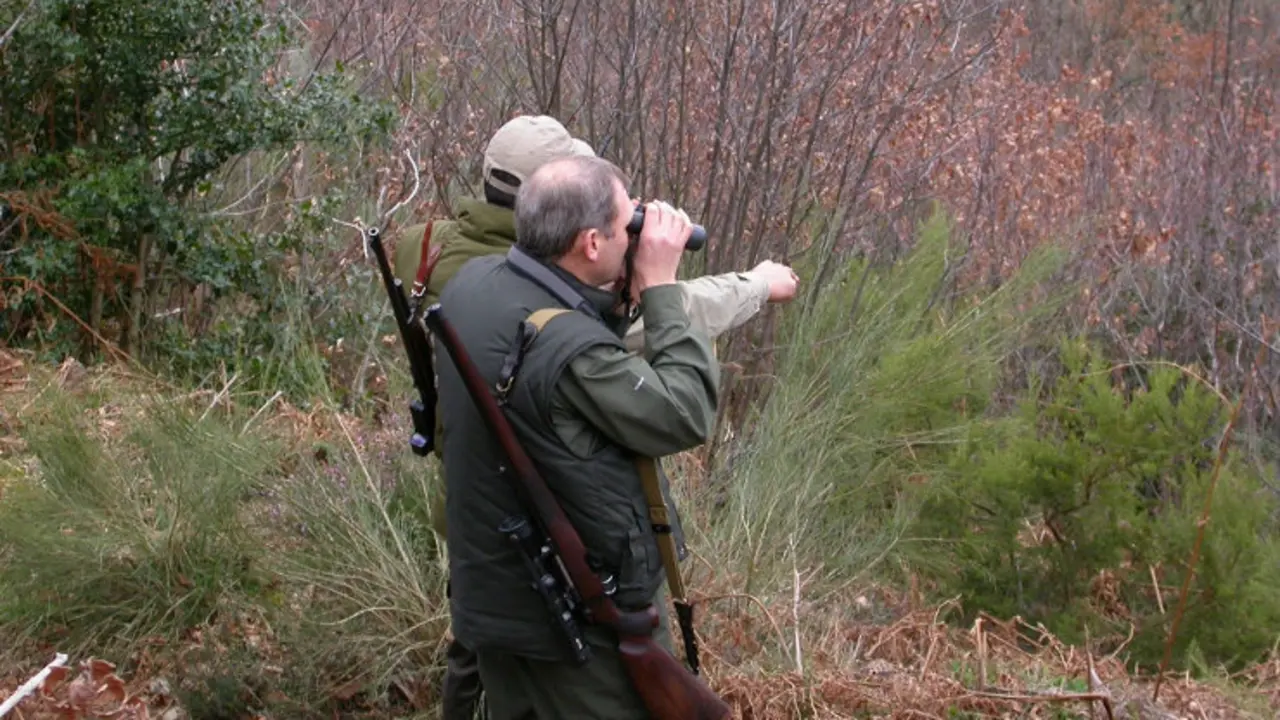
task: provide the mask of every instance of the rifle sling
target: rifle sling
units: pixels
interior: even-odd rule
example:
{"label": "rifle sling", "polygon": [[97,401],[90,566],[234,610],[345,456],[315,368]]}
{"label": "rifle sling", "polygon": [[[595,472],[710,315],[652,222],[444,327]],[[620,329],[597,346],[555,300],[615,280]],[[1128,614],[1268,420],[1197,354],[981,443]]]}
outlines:
{"label": "rifle sling", "polygon": [[415,301],[419,299],[424,295],[431,276],[442,252],[442,245],[431,245],[431,236],[434,219],[425,226],[421,242],[420,261],[412,291],[412,296]]}
{"label": "rifle sling", "polygon": [[637,457],[635,463],[639,472],[649,508],[650,521],[655,532],[670,591],[675,601],[686,602],[685,589],[680,571],[675,543],[671,530],[669,511],[662,494],[655,461],[647,457]]}
{"label": "rifle sling", "polygon": [[693,626],[693,609],[687,600],[685,588],[679,566],[678,554],[670,523],[669,511],[661,491],[656,462],[653,458],[640,456],[636,461],[649,508],[650,520],[653,527],[667,579],[685,648],[686,659],[692,672],[698,675],[700,663],[696,637]]}

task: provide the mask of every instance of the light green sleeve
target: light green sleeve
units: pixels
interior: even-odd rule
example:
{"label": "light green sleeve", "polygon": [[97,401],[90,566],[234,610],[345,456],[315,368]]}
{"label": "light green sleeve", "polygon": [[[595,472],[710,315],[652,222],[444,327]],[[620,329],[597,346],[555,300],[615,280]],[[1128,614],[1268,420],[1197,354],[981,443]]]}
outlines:
{"label": "light green sleeve", "polygon": [[552,405],[552,421],[563,441],[583,458],[599,450],[607,442],[617,443],[648,457],[663,457],[701,445],[711,436],[716,421],[720,373],[708,337],[690,325],[679,288],[674,284],[651,288],[642,295],[646,327],[642,341],[646,349],[643,355],[606,345],[595,346],[574,359],[560,380]]}
{"label": "light green sleeve", "polygon": [[[767,281],[751,272],[734,272],[702,277],[677,283],[681,292],[683,304],[691,325],[713,340],[721,334],[740,326],[756,315],[769,299],[769,287]],[[642,317],[629,327],[624,337],[624,342],[631,352],[640,352],[645,343],[645,322]]]}

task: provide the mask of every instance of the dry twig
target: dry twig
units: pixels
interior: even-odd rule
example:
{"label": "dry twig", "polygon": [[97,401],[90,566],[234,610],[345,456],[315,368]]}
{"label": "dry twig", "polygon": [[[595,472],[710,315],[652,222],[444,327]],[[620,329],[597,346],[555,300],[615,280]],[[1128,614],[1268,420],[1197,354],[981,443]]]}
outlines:
{"label": "dry twig", "polygon": [[100,344],[119,359],[134,366],[151,377],[144,367],[130,355],[122,350],[117,346],[104,338],[87,323],[39,283],[25,276],[0,276],[0,282],[6,282],[21,283],[27,291],[33,290],[51,302],[61,311],[86,331]]}

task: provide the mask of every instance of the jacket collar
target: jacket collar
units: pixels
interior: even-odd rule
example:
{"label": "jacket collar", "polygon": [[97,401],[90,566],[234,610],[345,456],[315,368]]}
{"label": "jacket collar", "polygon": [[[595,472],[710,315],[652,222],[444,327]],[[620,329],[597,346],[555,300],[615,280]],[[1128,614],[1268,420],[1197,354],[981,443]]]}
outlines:
{"label": "jacket collar", "polygon": [[628,319],[618,315],[615,310],[617,299],[614,293],[587,285],[565,269],[553,263],[544,263],[523,252],[519,247],[512,246],[507,253],[507,263],[517,271],[556,296],[567,306],[595,317],[621,337],[629,325]]}

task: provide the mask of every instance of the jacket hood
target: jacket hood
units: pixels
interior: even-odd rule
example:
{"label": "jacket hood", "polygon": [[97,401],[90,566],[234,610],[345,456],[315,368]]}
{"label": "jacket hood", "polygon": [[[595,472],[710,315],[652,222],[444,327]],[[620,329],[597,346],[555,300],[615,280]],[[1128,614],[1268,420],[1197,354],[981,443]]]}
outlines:
{"label": "jacket hood", "polygon": [[514,221],[514,212],[510,209],[475,198],[468,197],[457,200],[454,209],[454,214],[461,232],[473,241],[505,250],[514,245],[516,237]]}

